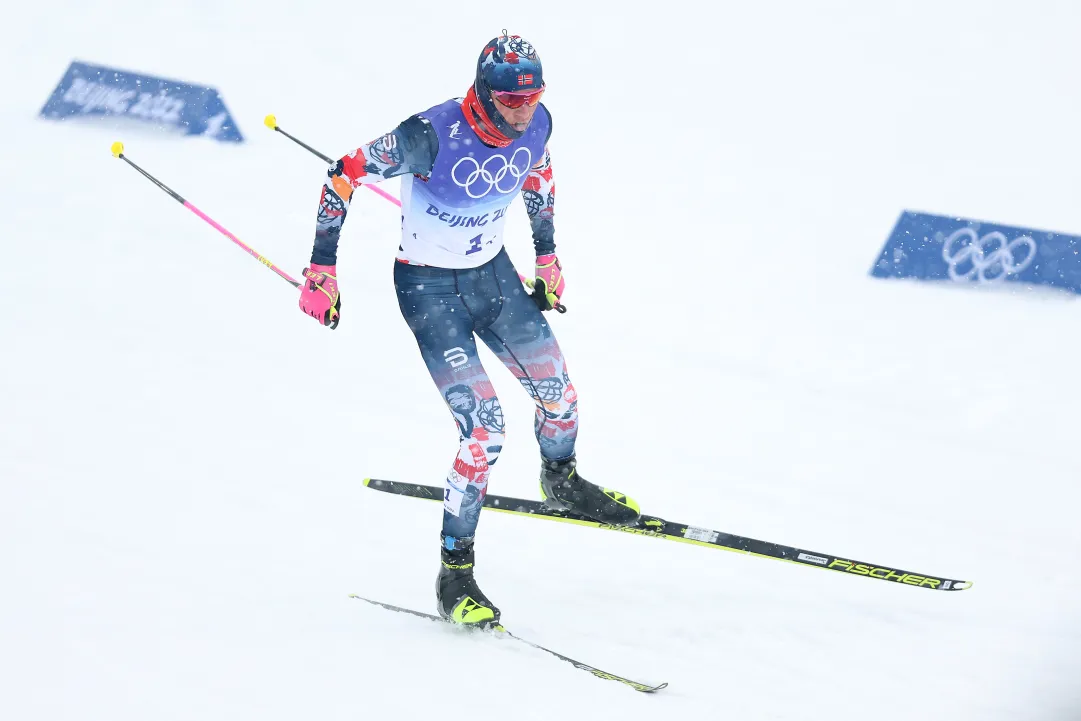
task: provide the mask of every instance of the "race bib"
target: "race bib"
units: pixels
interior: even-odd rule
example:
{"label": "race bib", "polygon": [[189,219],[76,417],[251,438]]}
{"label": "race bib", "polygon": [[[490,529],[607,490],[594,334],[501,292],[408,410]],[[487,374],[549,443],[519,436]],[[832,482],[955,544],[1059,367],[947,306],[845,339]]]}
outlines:
{"label": "race bib", "polygon": [[480,266],[495,257],[503,246],[503,230],[508,204],[492,206],[476,206],[466,209],[445,209],[432,202],[415,198],[403,220],[402,248],[409,259],[429,265],[448,268],[468,268]]}

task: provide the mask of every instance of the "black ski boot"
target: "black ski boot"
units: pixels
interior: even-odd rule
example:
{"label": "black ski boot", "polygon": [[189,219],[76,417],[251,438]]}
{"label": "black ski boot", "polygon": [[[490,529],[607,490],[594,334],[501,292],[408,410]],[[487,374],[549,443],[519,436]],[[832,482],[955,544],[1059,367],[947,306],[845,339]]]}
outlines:
{"label": "black ski boot", "polygon": [[634,524],[640,516],[639,506],[634,500],[617,491],[602,488],[583,479],[577,471],[575,456],[557,461],[542,458],[542,466],[540,480],[542,500],[550,509],[572,512],[601,523],[620,526]]}
{"label": "black ski boot", "polygon": [[442,564],[436,583],[437,605],[439,615],[450,622],[469,626],[492,627],[499,625],[500,610],[492,604],[478,587],[474,578],[474,560],[473,539],[456,539],[441,534],[442,546],[441,550]]}

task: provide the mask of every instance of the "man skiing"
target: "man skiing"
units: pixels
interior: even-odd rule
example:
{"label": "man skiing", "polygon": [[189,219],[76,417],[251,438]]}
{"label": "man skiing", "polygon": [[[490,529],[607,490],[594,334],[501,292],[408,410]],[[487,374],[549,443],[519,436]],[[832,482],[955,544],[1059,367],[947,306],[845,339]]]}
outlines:
{"label": "man skiing", "polygon": [[[474,537],[491,470],[504,443],[504,420],[499,401],[477,354],[478,336],[519,381],[536,403],[535,432],[541,451],[541,493],[546,505],[614,525],[632,524],[640,517],[637,503],[622,494],[590,484],[576,471],[577,397],[556,338],[542,314],[557,305],[566,288],[554,244],[554,182],[547,144],[552,128],[551,114],[539,101],[545,90],[541,60],[529,42],[505,32],[485,45],[478,62],[475,79],[465,98],[453,99],[410,117],[393,130],[340,159],[330,170],[321,192],[313,254],[301,288],[300,309],[333,329],[341,318],[336,263],[338,238],[355,188],[402,175],[402,233],[393,273],[399,306],[416,339],[428,370],[457,423],[461,445],[445,481],[440,571],[436,583],[438,613],[452,622],[480,626],[498,624],[501,612],[480,590],[474,577]],[[536,252],[534,291],[528,294],[502,245],[505,213],[517,193],[524,197]]]}

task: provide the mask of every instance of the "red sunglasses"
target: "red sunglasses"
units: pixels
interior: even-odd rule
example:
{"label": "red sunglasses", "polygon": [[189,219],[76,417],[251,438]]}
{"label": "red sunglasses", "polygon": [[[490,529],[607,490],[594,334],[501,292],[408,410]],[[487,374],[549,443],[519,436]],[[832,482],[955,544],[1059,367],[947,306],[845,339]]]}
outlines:
{"label": "red sunglasses", "polygon": [[504,106],[512,109],[516,109],[528,104],[530,106],[536,105],[545,91],[545,87],[543,85],[541,88],[524,92],[498,91],[492,91],[492,95],[494,99]]}

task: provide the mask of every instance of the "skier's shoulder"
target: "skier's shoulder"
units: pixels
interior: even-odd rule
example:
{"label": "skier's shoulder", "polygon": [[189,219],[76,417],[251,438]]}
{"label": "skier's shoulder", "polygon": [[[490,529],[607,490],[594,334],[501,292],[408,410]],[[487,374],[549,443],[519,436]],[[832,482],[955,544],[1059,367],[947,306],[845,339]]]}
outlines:
{"label": "skier's shoulder", "polygon": [[404,140],[416,142],[423,138],[436,140],[438,135],[434,130],[435,126],[449,116],[453,115],[462,102],[462,98],[453,98],[416,113],[400,123],[398,129]]}
{"label": "skier's shoulder", "polygon": [[394,132],[401,146],[404,162],[413,168],[413,172],[426,175],[434,165],[435,159],[439,149],[438,135],[433,126],[432,119],[424,111],[408,117],[399,124]]}

